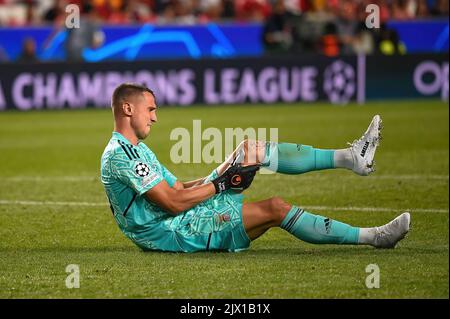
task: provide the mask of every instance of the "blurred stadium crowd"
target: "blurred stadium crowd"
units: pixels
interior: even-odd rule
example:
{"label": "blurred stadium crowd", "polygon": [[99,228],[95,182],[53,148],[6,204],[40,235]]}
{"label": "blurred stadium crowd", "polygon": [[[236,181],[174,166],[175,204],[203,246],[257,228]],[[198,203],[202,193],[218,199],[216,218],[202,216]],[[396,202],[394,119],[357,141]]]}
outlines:
{"label": "blurred stadium crowd", "polygon": [[[262,22],[270,18],[270,16],[277,12],[276,6],[281,1],[271,0],[132,0],[95,0],[91,1],[75,0],[71,1],[63,0],[0,0],[0,26],[11,26],[36,25],[58,22],[65,17],[65,7],[72,3],[84,7],[91,6],[96,17],[101,23],[118,24],[140,23],[175,24],[193,24],[224,21],[255,21]],[[344,10],[346,14],[354,19],[361,19],[365,14],[364,8],[369,4],[377,4],[381,10],[381,19],[384,21],[389,19],[406,20],[439,16],[448,16],[449,0],[307,0],[283,0],[287,12],[294,15],[305,14],[309,15],[340,16]]]}
{"label": "blurred stadium crowd", "polygon": [[[114,24],[151,23],[164,24],[196,24],[209,22],[236,21],[264,22],[277,12],[276,6],[282,1],[272,0],[132,0],[20,0],[0,0],[0,26],[11,26],[38,25],[52,23],[57,23],[65,17],[65,7],[69,4],[77,4],[82,8],[91,7],[95,16],[101,23]],[[364,8],[369,4],[377,4],[381,10],[381,19],[408,20],[441,16],[448,16],[449,0],[283,0],[284,5],[288,14],[299,15],[303,14],[310,15],[333,16],[338,17],[344,14],[355,19],[361,19],[365,14]]]}
{"label": "blurred stadium crowd", "polygon": [[[441,19],[448,16],[448,0],[437,0],[431,1],[421,0],[343,0],[315,1],[294,1],[299,6],[288,6],[289,1],[275,1],[271,8],[271,13],[266,17],[263,35],[263,41],[267,52],[276,53],[319,53],[329,56],[337,56],[343,54],[378,54],[389,55],[406,53],[406,47],[402,42],[396,30],[388,26],[388,21],[402,21],[409,22],[423,20]],[[365,9],[372,4],[377,5],[379,9],[379,26],[374,28],[368,27],[366,20],[370,12]]]}
{"label": "blurred stadium crowd", "polygon": [[[260,23],[263,27],[262,42],[267,53],[271,54],[288,53],[319,53],[329,56],[336,56],[342,54],[405,54],[406,50],[395,30],[388,28],[386,22],[390,20],[405,21],[441,19],[448,16],[449,0],[235,0],[69,0],[0,0],[0,27],[33,26],[52,25],[56,28],[63,28],[67,16],[66,9],[69,4],[79,5],[82,19],[81,30],[72,32],[75,38],[77,33],[82,35],[73,41],[78,42],[71,59],[70,48],[67,56],[68,60],[77,60],[80,56],[80,37],[85,38],[83,46],[97,47],[102,45],[102,35],[98,30],[100,25],[120,25],[150,23],[161,25],[197,25],[211,22],[228,23]],[[376,4],[379,8],[381,27],[377,29],[370,29],[364,24],[367,16],[366,7],[370,4]],[[35,61],[35,45],[32,38],[28,38],[23,44],[22,62]],[[67,41],[71,41],[71,35]]]}

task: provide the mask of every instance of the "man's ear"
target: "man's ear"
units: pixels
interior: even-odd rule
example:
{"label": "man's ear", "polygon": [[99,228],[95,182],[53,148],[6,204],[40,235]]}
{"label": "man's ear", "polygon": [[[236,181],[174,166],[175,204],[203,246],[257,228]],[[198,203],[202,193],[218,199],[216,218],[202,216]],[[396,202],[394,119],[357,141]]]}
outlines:
{"label": "man's ear", "polygon": [[122,105],[122,109],[125,115],[130,116],[132,115],[133,108],[131,104],[127,102],[124,102]]}

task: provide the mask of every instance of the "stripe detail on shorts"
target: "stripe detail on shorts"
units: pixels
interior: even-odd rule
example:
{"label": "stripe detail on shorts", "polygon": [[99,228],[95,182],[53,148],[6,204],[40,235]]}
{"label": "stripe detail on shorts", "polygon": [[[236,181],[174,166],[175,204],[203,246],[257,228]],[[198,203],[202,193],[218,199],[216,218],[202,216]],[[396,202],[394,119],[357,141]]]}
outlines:
{"label": "stripe detail on shorts", "polygon": [[208,237],[208,239],[206,249],[208,252],[209,248],[211,239],[212,233],[210,233]]}

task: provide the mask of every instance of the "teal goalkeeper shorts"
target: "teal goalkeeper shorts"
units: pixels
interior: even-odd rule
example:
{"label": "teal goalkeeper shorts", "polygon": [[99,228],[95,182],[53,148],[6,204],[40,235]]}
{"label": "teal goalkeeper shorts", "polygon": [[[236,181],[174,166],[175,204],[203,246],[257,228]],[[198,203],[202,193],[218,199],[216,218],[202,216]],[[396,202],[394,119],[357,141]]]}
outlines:
{"label": "teal goalkeeper shorts", "polygon": [[[250,240],[245,230],[242,220],[242,205],[243,195],[230,190],[216,195],[186,211],[176,216],[169,216],[150,229],[152,240],[148,242],[148,246],[143,240],[135,243],[144,250],[155,250],[177,252],[220,251],[224,251],[235,252],[247,249],[250,245]],[[205,183],[217,177],[217,173],[215,170],[206,178]]]}

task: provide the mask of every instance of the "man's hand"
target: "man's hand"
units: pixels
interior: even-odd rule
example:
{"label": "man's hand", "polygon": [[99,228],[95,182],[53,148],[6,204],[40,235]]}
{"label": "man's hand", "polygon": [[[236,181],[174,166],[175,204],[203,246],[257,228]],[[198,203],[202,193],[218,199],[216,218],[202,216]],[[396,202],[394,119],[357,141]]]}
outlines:
{"label": "man's hand", "polygon": [[214,185],[216,190],[216,194],[227,190],[231,189],[235,191],[240,192],[248,188],[251,184],[256,173],[259,169],[261,165],[251,165],[243,167],[240,163],[233,163],[223,174],[212,181]]}

